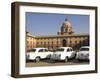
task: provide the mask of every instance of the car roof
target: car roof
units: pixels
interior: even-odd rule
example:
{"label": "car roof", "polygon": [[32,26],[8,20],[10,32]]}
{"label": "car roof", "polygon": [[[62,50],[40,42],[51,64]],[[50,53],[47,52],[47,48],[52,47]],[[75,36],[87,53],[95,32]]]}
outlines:
{"label": "car roof", "polygon": [[35,49],[49,49],[47,48],[32,48]]}
{"label": "car roof", "polygon": [[69,48],[73,48],[71,47],[58,47],[61,48],[68,49]]}
{"label": "car roof", "polygon": [[89,46],[83,46],[80,48],[89,48]]}

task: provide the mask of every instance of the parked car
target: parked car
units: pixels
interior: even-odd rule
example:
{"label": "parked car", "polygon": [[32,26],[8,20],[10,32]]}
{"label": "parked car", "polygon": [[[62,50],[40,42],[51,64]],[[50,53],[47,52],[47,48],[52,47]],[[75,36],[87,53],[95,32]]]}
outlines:
{"label": "parked car", "polygon": [[74,52],[76,51],[72,51],[74,50],[70,47],[61,47],[57,49],[54,53],[54,54],[51,55],[51,60],[64,60],[66,63],[68,60],[69,59],[75,58],[76,53]]}
{"label": "parked car", "polygon": [[27,52],[26,57],[27,60],[35,60],[36,62],[40,61],[40,59],[50,58],[50,55],[54,53],[50,51],[49,52],[47,48],[35,48]]}
{"label": "parked car", "polygon": [[89,60],[89,46],[84,46],[82,47],[81,47],[77,53],[76,58],[78,60]]}

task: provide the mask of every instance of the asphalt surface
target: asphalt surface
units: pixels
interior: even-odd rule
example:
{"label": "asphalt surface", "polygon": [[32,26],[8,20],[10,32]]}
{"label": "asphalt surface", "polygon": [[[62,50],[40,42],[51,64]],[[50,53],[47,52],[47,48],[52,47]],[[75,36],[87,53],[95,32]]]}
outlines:
{"label": "asphalt surface", "polygon": [[26,67],[37,67],[41,66],[39,67],[44,66],[56,66],[69,65],[80,65],[89,64],[89,61],[85,61],[71,60],[67,61],[69,62],[59,61],[55,61],[44,59],[46,60],[42,60],[38,62],[32,61],[27,61],[26,63]]}

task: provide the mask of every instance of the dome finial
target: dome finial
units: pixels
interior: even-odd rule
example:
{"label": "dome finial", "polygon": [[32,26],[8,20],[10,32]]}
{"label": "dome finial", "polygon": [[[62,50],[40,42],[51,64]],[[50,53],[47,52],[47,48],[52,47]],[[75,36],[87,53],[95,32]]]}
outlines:
{"label": "dome finial", "polygon": [[66,21],[68,21],[67,17],[65,20]]}

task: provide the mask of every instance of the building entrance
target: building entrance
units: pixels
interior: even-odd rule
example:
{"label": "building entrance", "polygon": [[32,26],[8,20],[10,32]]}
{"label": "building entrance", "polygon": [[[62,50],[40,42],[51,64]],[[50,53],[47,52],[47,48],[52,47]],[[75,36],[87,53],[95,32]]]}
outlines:
{"label": "building entrance", "polygon": [[62,42],[63,47],[66,47],[66,41],[65,38]]}

